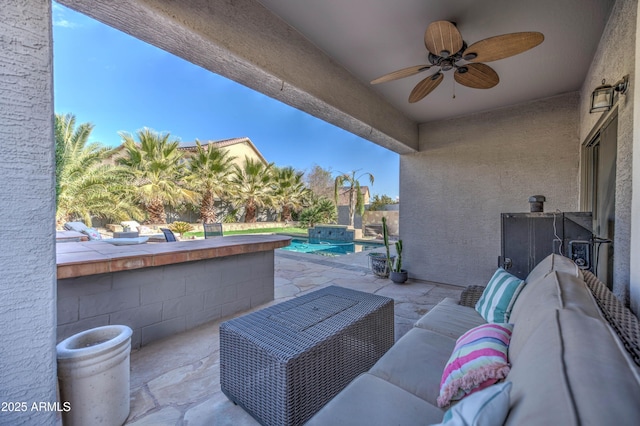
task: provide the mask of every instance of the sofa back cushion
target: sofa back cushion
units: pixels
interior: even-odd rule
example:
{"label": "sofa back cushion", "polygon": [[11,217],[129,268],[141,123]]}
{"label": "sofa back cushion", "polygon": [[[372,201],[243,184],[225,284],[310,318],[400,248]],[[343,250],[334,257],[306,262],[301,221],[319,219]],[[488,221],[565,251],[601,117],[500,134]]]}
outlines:
{"label": "sofa back cushion", "polygon": [[554,271],[563,272],[574,276],[580,278],[582,277],[582,273],[575,263],[569,258],[556,254],[550,254],[531,270],[525,280],[528,284],[544,278],[548,274]]}
{"label": "sofa back cushion", "polygon": [[510,320],[514,325],[514,331],[509,350],[509,358],[512,363],[516,361],[523,346],[528,340],[530,335],[538,328],[545,319],[552,315],[556,309],[573,309],[592,317],[601,318],[597,305],[583,279],[565,272],[553,271],[541,279],[526,285],[516,302]]}
{"label": "sofa back cushion", "polygon": [[[507,379],[513,383],[511,394],[511,409],[505,425],[537,424],[558,424],[567,425],[590,424],[627,424],[630,419],[640,419],[640,405],[637,400],[640,393],[640,382],[637,371],[606,324],[599,318],[593,317],[574,309],[569,308],[554,311],[533,331],[520,352],[518,359],[514,361]],[[514,328],[514,337],[518,331]]]}

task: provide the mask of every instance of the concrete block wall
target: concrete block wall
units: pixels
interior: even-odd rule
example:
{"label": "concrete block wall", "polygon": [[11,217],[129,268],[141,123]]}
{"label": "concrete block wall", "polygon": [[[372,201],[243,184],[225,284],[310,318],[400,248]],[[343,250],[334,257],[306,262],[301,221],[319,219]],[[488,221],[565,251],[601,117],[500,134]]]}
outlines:
{"label": "concrete block wall", "polygon": [[[338,206],[338,218],[337,223],[341,225],[350,226],[349,206]],[[354,216],[354,229],[362,229],[362,217],[356,212]]]}
{"label": "concrete block wall", "polygon": [[366,211],[363,218],[363,229],[368,225],[382,225],[382,217],[386,218],[389,235],[394,236],[399,236],[399,210],[397,211]]}
{"label": "concrete block wall", "polygon": [[273,300],[274,296],[274,256],[273,251],[255,253],[98,275],[58,280],[58,317],[57,338],[58,342],[78,332],[103,325],[123,324],[133,328],[132,347],[136,348],[157,340],[195,327],[204,323],[241,312]]}

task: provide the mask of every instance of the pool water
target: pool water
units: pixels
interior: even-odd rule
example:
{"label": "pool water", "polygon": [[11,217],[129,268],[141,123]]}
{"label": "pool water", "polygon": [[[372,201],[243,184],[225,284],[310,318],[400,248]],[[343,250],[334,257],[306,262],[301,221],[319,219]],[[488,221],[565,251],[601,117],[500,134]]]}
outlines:
{"label": "pool water", "polygon": [[382,244],[370,243],[337,242],[335,241],[323,241],[314,239],[302,238],[293,238],[289,246],[281,248],[281,250],[291,251],[301,253],[309,253],[318,255],[334,257],[375,249],[382,249]]}

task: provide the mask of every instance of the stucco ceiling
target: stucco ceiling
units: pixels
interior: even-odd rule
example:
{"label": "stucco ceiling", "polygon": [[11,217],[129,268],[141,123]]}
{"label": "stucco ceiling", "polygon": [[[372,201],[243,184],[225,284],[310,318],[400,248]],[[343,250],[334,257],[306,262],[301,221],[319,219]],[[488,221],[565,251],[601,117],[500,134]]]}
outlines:
{"label": "stucco ceiling", "polygon": [[430,72],[422,73],[407,78],[373,86],[373,90],[416,122],[425,122],[461,116],[547,97],[580,89],[613,4],[613,0],[422,0],[320,0],[311,2],[295,0],[258,0],[267,8],[286,22],[365,84],[379,76],[406,67],[427,63],[427,52],[423,40],[425,29],[431,21],[448,20],[456,23],[465,41],[469,44],[491,36],[520,31],[536,31],[544,33],[545,41],[534,49],[513,57],[489,63],[500,76],[500,82],[495,88],[484,90],[468,88],[454,83],[452,71],[446,72],[444,80],[434,92],[418,103],[409,104],[407,100],[412,88]]}

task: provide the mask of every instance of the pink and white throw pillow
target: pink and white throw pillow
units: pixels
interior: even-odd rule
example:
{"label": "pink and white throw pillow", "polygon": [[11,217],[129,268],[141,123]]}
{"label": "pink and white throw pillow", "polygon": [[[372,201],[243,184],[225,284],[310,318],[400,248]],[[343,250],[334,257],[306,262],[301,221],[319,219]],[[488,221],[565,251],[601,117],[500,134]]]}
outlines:
{"label": "pink and white throw pillow", "polygon": [[470,394],[481,390],[505,378],[510,370],[507,355],[508,347],[513,329],[513,325],[505,323],[489,323],[481,325],[470,330],[458,338],[452,354],[445,367],[442,377],[439,396],[437,402],[440,407],[446,407],[453,401],[459,400]]}

